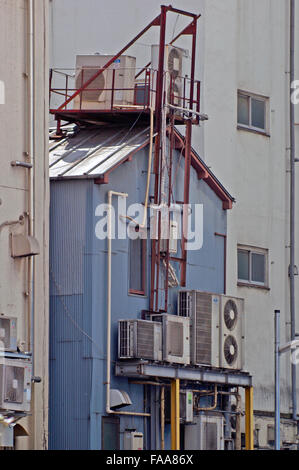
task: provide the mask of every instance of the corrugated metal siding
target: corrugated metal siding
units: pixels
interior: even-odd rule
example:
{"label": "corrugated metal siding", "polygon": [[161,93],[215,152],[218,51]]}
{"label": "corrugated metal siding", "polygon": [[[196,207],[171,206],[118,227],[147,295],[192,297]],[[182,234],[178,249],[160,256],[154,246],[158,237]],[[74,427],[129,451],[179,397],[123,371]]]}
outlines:
{"label": "corrugated metal siding", "polygon": [[90,290],[91,268],[89,258],[85,256],[88,240],[86,230],[88,214],[91,210],[88,206],[88,196],[91,187],[89,182],[52,182],[51,203],[50,213],[51,233],[50,266],[51,295],[50,300],[50,350],[49,445],[50,449],[88,449],[90,440],[90,399],[92,370],[90,342],[84,332],[91,336],[91,311]]}

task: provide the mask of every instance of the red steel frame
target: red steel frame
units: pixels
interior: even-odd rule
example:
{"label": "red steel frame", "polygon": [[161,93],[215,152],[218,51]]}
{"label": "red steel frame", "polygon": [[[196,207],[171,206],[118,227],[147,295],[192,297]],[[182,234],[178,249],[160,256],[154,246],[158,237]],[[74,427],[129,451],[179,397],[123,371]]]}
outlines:
{"label": "red steel frame", "polygon": [[[190,97],[186,98],[184,91],[184,103],[191,110],[196,102],[196,111],[199,112],[200,92],[200,84],[197,85],[196,101],[194,98],[194,84],[197,25],[199,15],[168,6],[162,5],[160,14],[152,21],[117,54],[113,57],[84,84],[82,75],[82,86],[72,94],[67,94],[72,91],[66,85],[64,103],[55,110],[50,111],[57,116],[57,134],[61,133],[60,126],[61,116],[66,109],[68,104],[78,96],[82,99],[82,92],[116,60],[153,26],[160,26],[159,59],[159,65],[157,75],[155,109],[155,130],[156,134],[153,169],[155,177],[154,204],[159,205],[161,198],[160,186],[161,182],[161,155],[162,111],[164,104],[164,63],[166,39],[166,31],[167,13],[172,12],[193,19],[169,44],[172,44],[183,35],[188,35],[192,37],[191,71],[190,80]],[[163,308],[159,308],[159,283],[161,258],[160,247],[161,225],[161,217],[159,211],[158,232],[158,239],[152,239],[150,311],[167,311],[168,293],[168,274],[170,257],[169,252],[169,239],[167,243],[167,251],[164,257],[166,264],[166,276],[164,288],[165,292],[165,300]],[[189,188],[191,161],[191,150],[192,124],[199,124],[199,118],[194,119],[190,111],[186,124],[186,132],[184,153],[185,157],[184,182],[184,201],[185,208],[189,203]],[[186,241],[187,214],[185,210],[183,214],[183,232],[182,257],[179,261],[181,268],[181,276],[180,280],[181,286],[186,286],[186,272],[187,258]],[[169,183],[168,205],[170,205],[171,191],[171,179],[172,153],[175,145],[174,132],[174,112],[170,110],[170,166],[168,174]],[[137,74],[136,78],[146,70],[150,63]],[[67,110],[68,113],[75,113],[79,110]],[[113,106],[113,89],[111,101]],[[52,78],[52,72],[49,77]]]}

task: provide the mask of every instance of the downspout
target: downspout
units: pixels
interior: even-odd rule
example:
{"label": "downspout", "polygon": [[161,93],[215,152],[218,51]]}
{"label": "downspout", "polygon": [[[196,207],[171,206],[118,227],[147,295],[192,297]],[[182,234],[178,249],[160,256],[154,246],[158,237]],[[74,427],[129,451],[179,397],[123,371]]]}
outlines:
{"label": "downspout", "polygon": [[106,413],[109,414],[125,415],[140,416],[150,416],[150,413],[127,412],[113,411],[110,407],[110,396],[111,374],[111,270],[111,263],[112,235],[111,231],[112,223],[112,197],[115,196],[126,198],[128,197],[128,194],[119,192],[112,191],[108,191],[108,209],[107,207],[108,215],[108,257],[107,280],[107,350],[106,354],[107,358],[106,393]]}
{"label": "downspout", "polygon": [[[291,328],[291,339],[292,341],[296,339],[295,307],[295,272],[296,268],[295,263],[295,160],[295,105],[292,99],[290,99],[290,264],[289,268],[290,286],[290,306]],[[292,85],[295,79],[295,0],[290,0],[290,94],[292,94]],[[292,417],[294,421],[297,421],[297,407],[296,384],[296,364],[292,364],[291,369],[292,391]]]}
{"label": "downspout", "polygon": [[[29,46],[29,61],[28,65],[29,69],[28,95],[29,109],[28,131],[29,135],[28,144],[28,163],[32,166],[28,173],[28,236],[34,236],[34,210],[33,197],[34,183],[33,179],[34,175],[34,98],[34,0],[28,0],[29,30],[28,38]],[[33,297],[32,293],[33,287],[33,262],[32,256],[28,257],[27,286],[28,316],[28,324],[27,339],[28,349],[32,355],[32,374],[34,377],[34,343],[33,339],[34,325],[34,318]]]}

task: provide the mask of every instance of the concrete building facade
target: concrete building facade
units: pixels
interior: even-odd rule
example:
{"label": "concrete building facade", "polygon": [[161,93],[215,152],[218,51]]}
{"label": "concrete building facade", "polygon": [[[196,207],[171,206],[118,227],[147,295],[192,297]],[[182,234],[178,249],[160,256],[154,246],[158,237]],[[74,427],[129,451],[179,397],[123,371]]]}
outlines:
{"label": "concrete building facade", "polygon": [[[31,382],[31,408],[28,416],[18,420],[14,430],[14,446],[18,449],[45,449],[47,445],[48,347],[48,219],[49,197],[48,172],[48,137],[46,132],[48,125],[48,2],[39,0],[0,0],[0,40],[1,44],[0,63],[1,96],[0,101],[0,139],[1,143],[0,156],[1,163],[0,186],[0,250],[1,266],[0,289],[0,314],[4,317],[12,317],[17,319],[17,351],[11,354],[15,359],[25,354],[33,363],[32,376],[40,377],[40,383]],[[22,243],[21,252],[14,252],[14,244],[17,239]]]}

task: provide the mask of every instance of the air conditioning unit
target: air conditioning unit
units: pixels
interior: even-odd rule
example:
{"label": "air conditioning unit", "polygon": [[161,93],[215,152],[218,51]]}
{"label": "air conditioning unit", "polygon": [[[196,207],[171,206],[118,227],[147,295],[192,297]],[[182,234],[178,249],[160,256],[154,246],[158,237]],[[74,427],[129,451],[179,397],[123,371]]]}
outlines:
{"label": "air conditioning unit", "polygon": [[155,314],[151,315],[151,319],[156,322],[161,322],[163,326],[163,361],[171,363],[186,364],[184,365],[190,364],[190,323],[189,318],[180,317],[176,315],[164,314]]}
{"label": "air conditioning unit", "polygon": [[[113,100],[113,107],[134,105],[134,95],[136,62],[136,58],[129,56],[123,55],[116,60],[102,73],[87,86],[83,92],[74,99],[74,109],[91,110],[106,110],[111,109]],[[76,69],[75,86],[76,90],[80,89],[83,85],[113,57],[112,55],[78,55],[76,59]]]}
{"label": "air conditioning unit", "polygon": [[193,290],[194,291],[179,291],[178,296],[178,316],[190,318],[190,358],[191,364],[198,365],[206,365],[219,368],[219,305],[220,301],[219,296],[214,294],[201,292]]}
{"label": "air conditioning unit", "polygon": [[244,330],[243,332],[244,324],[244,300],[237,298],[221,295],[220,298],[220,367],[225,368],[240,370],[243,368],[244,364]]}
{"label": "air conditioning unit", "polygon": [[224,450],[224,418],[220,413],[206,414],[202,413],[199,415],[194,417],[194,424],[185,426],[185,450]]}
{"label": "air conditioning unit", "polygon": [[20,411],[25,412],[30,411],[31,393],[31,384],[32,366],[29,361],[18,359],[9,359],[1,356],[0,361],[0,410]]}
{"label": "air conditioning unit", "polygon": [[[164,85],[166,92],[167,102],[172,104],[175,106],[183,106],[182,99],[184,93],[184,89],[183,78],[185,70],[185,60],[188,56],[188,51],[171,45],[165,45],[165,57],[164,70],[165,72]],[[159,67],[159,45],[152,45],[151,52],[151,66],[154,71],[157,71]],[[153,86],[152,89],[156,90],[156,85],[157,73],[154,72]],[[185,92],[187,92],[186,85],[185,87]]]}
{"label": "air conditioning unit", "polygon": [[119,359],[145,359],[157,361],[162,361],[162,323],[143,320],[132,319],[134,320],[119,320],[118,325],[118,355]]}
{"label": "air conditioning unit", "polygon": [[0,350],[3,349],[4,351],[17,352],[17,318],[11,317],[0,316]]}

